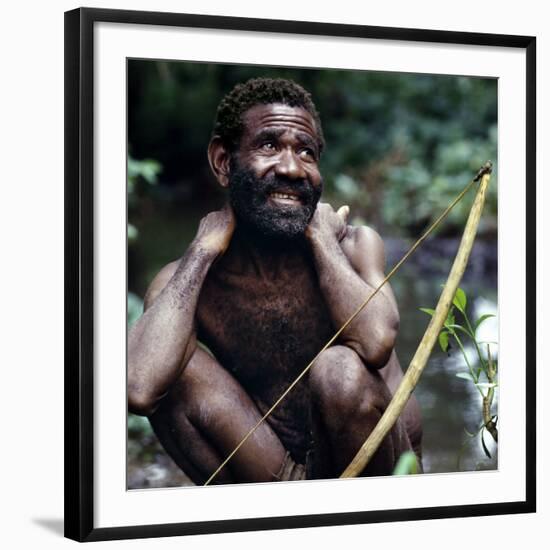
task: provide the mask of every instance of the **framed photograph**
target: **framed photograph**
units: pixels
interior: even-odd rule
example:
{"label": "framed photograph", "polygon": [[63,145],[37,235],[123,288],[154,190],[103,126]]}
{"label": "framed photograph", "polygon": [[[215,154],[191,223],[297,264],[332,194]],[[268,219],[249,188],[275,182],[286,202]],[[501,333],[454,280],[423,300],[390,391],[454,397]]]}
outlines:
{"label": "framed photograph", "polygon": [[[535,37],[83,8],[65,13],[65,306],[65,535],[84,541],[535,512],[535,160]],[[409,394],[366,461],[358,461],[366,439],[372,440],[401,396]],[[416,350],[429,349],[422,362]]]}

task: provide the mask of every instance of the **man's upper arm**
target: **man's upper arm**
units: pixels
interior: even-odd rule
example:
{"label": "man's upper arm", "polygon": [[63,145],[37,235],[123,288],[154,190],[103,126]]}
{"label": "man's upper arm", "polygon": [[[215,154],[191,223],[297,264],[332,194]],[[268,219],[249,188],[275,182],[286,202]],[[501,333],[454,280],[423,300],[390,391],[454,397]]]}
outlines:
{"label": "man's upper arm", "polygon": [[[354,269],[364,281],[375,288],[379,286],[385,278],[385,253],[383,241],[378,233],[373,229],[367,226],[359,226],[351,229],[345,243],[343,243],[344,251]],[[397,306],[394,295],[388,281],[380,290],[390,301],[394,309],[396,314],[398,314]]]}

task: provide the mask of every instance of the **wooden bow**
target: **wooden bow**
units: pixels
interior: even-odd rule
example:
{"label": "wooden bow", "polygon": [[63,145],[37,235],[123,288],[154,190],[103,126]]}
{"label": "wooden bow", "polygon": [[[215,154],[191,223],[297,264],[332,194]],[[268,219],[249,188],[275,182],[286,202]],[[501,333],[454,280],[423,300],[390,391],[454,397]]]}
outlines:
{"label": "wooden bow", "polygon": [[352,461],[341,475],[340,478],[356,477],[363,471],[383,440],[395,423],[402,412],[420,377],[427,363],[434,345],[445,322],[454,297],[463,275],[472,249],[484,204],[493,164],[488,161],[480,170],[473,181],[481,181],[465,227],[460,245],[452,267],[431,320],[412,360],[396,392],[378,423]]}
{"label": "wooden bow", "polygon": [[484,202],[487,187],[492,169],[492,164],[489,160],[470,182],[406,253],[338,331],[332,337],[271,407],[249,431],[234,449],[211,475],[204,485],[209,485],[222,469],[256,430],[268,417],[311,368],[322,353],[335,342],[340,335],[361,312],[408,258],[433,231],[470,189],[473,184],[481,179],[481,183],[468,220],[461,244],[450,275],[435,312],[410,366],[384,415],[341,477],[355,477],[363,470],[385,436],[399,417],[425,366],[438,334],[446,318],[447,313],[465,268],[472,247]]}

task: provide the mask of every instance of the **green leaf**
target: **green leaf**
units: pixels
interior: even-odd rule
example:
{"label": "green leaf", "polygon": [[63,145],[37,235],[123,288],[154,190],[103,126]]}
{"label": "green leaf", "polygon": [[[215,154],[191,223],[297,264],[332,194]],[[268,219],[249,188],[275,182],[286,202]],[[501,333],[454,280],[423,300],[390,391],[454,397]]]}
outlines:
{"label": "green leaf", "polygon": [[140,317],[143,312],[143,302],[140,297],[135,294],[131,292],[128,292],[127,299],[127,316],[128,326],[130,326]]}
{"label": "green leaf", "polygon": [[418,465],[416,456],[414,452],[410,451],[406,451],[400,456],[398,461],[393,471],[393,475],[405,475],[414,474],[418,473]]}
{"label": "green leaf", "polygon": [[448,348],[448,336],[449,336],[447,332],[440,332],[438,340],[439,340],[439,344],[443,352],[446,352]]}
{"label": "green leaf", "polygon": [[127,419],[128,430],[130,434],[135,435],[133,436],[141,438],[145,435],[153,434],[149,420],[145,417],[139,416],[129,413]]}
{"label": "green leaf", "polygon": [[430,315],[432,317],[435,312],[435,310],[430,308],[419,308],[420,310],[421,311]]}
{"label": "green leaf", "polygon": [[474,333],[476,333],[480,325],[487,319],[496,316],[493,314],[484,314],[475,322],[474,329]]}
{"label": "green leaf", "polygon": [[447,327],[448,327],[455,324],[455,317],[453,313],[453,309],[451,308],[448,313],[447,318],[445,321],[444,326]]}
{"label": "green leaf", "polygon": [[127,171],[129,186],[129,192],[133,192],[134,182],[138,177],[142,177],[148,184],[153,185],[157,183],[158,179],[158,174],[162,171],[162,167],[160,163],[154,160],[149,159],[139,160],[129,157],[127,165]]}
{"label": "green leaf", "polygon": [[483,435],[485,430],[482,430],[481,433],[481,441],[483,449],[486,455],[490,460],[492,457],[485,443]]}
{"label": "green leaf", "polygon": [[464,291],[459,287],[457,290],[453,299],[453,303],[462,313],[466,313],[465,312],[467,301],[466,295]]}
{"label": "green leaf", "polygon": [[473,381],[471,374],[467,372],[460,372],[455,374],[456,377],[464,379],[469,381]]}
{"label": "green leaf", "polygon": [[132,224],[128,223],[127,228],[127,237],[129,242],[132,242],[136,240],[138,236],[138,231],[136,227]]}

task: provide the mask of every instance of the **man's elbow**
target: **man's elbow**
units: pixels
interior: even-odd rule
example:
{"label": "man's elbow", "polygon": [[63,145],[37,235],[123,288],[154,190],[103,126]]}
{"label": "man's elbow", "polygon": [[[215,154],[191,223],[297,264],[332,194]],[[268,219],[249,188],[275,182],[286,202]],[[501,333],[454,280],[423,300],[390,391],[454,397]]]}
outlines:
{"label": "man's elbow", "polygon": [[129,385],[128,390],[128,410],[129,412],[137,415],[150,417],[154,413],[158,406],[158,399],[150,392],[146,392]]}
{"label": "man's elbow", "polygon": [[394,348],[394,340],[389,339],[386,341],[382,341],[378,342],[373,346],[368,349],[365,355],[365,361],[368,366],[375,369],[380,369],[387,365],[389,361]]}
{"label": "man's elbow", "polygon": [[374,369],[382,369],[388,362],[394,349],[397,335],[397,326],[394,327],[386,327],[383,332],[376,337],[367,338],[361,341],[350,342],[350,347],[355,350],[367,366]]}
{"label": "man's elbow", "polygon": [[151,416],[155,411],[158,406],[159,400],[159,389],[151,375],[153,369],[139,360],[139,349],[137,354],[136,350],[129,347],[128,358],[127,385],[127,391],[128,411],[134,414],[142,416]]}

